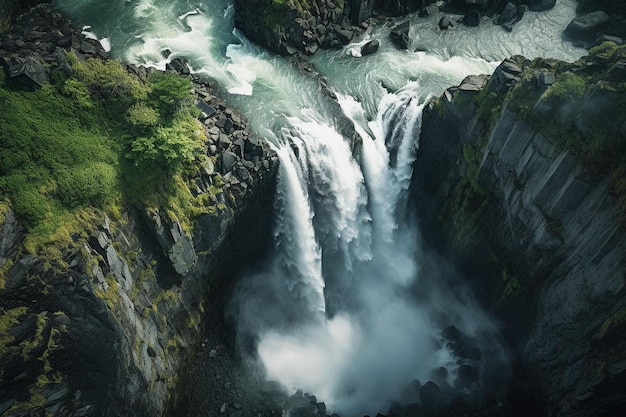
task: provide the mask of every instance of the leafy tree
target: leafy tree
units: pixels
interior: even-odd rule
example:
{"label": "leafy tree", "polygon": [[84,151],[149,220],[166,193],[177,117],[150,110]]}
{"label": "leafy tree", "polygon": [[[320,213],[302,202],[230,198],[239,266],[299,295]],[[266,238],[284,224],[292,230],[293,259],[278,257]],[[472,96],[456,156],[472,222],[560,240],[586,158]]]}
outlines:
{"label": "leafy tree", "polygon": [[142,128],[152,127],[157,125],[159,121],[159,113],[154,109],[144,104],[136,104],[128,109],[126,116],[126,121],[131,125],[135,127]]}
{"label": "leafy tree", "polygon": [[161,126],[156,129],[153,135],[140,137],[134,140],[131,145],[131,149],[126,156],[138,166],[153,166],[161,169],[166,173],[177,172],[194,161],[202,152],[205,137],[198,125],[196,120],[187,115],[181,115],[169,126]]}
{"label": "leafy tree", "polygon": [[193,97],[192,92],[192,83],[187,79],[173,73],[154,72],[149,78],[151,89],[149,96],[151,102],[159,111],[162,116],[167,118],[171,118],[180,110],[191,105]]}

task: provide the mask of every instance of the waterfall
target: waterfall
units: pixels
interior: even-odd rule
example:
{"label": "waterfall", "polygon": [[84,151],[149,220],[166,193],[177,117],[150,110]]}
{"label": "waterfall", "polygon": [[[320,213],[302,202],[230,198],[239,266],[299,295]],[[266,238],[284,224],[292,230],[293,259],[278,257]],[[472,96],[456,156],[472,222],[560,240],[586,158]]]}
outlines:
{"label": "waterfall", "polygon": [[252,131],[268,139],[280,159],[274,222],[274,247],[271,256],[238,283],[229,306],[243,356],[260,359],[270,379],[279,380],[286,388],[306,390],[344,416],[385,413],[392,401],[413,402],[419,400],[412,381],[431,381],[433,368],[445,367],[449,372],[436,383],[453,385],[461,362],[477,370],[481,363],[467,363],[454,356],[442,336],[442,329],[453,324],[470,338],[480,334],[483,357],[502,355],[494,325],[459,289],[454,270],[419,246],[419,230],[411,223],[406,200],[412,164],[417,154],[423,106],[429,96],[438,95],[470,74],[491,73],[503,58],[517,54],[575,60],[584,52],[561,40],[561,32],[575,14],[575,0],[560,0],[551,12],[526,14],[513,33],[503,36],[501,28],[490,24],[472,28],[462,26],[443,32],[436,30],[438,16],[421,19],[411,15],[411,42],[420,52],[398,51],[389,40],[390,24],[372,25],[365,36],[380,41],[378,53],[360,59],[354,51],[363,38],[344,49],[319,51],[309,61],[335,91],[344,114],[351,119],[363,142],[358,156],[332,123],[336,109],[320,94],[318,80],[305,75],[289,60],[271,54],[254,45],[234,28],[232,0],[204,2],[145,0],[133,2],[117,0],[117,8],[95,0],[59,0],[54,3],[77,22],[91,25],[92,36],[109,40],[112,55],[137,64],[162,68],[174,58],[184,58],[192,71],[213,78],[230,106],[243,113]]}
{"label": "waterfall", "polygon": [[[340,103],[362,136],[363,145],[359,161],[355,159],[346,140],[332,127],[311,112],[303,112],[304,118],[290,117],[281,132],[281,145],[276,148],[282,164],[276,208],[276,254],[271,265],[263,275],[275,277],[274,285],[254,286],[254,294],[244,291],[236,296],[238,305],[249,305],[253,297],[282,301],[273,304],[272,310],[286,307],[282,314],[293,317],[288,323],[261,321],[258,310],[243,310],[240,314],[252,313],[254,317],[240,317],[239,322],[255,329],[259,356],[271,379],[277,379],[289,388],[299,388],[314,393],[330,407],[349,415],[384,410],[417,378],[424,378],[449,355],[435,351],[430,340],[437,334],[428,320],[429,308],[418,305],[404,294],[418,276],[416,229],[407,226],[402,205],[417,148],[423,106],[409,92],[386,95],[381,103],[377,120],[367,123],[360,103],[348,96],[340,96]],[[302,315],[301,311],[321,311],[325,302],[326,315]],[[243,281],[242,288],[250,288],[246,282],[258,281],[258,276]],[[269,291],[279,291],[280,295],[261,295]]]}

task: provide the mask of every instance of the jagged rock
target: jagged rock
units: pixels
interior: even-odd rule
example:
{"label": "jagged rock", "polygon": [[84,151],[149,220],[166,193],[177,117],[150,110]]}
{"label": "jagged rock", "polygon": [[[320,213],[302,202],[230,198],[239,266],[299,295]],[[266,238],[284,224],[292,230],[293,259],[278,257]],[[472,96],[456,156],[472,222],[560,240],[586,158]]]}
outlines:
{"label": "jagged rock", "polygon": [[15,57],[7,59],[3,57],[0,57],[0,64],[9,78],[14,82],[23,86],[28,89],[37,89],[49,82],[49,79],[45,65],[40,59],[34,56],[26,57],[25,58]]}
{"label": "jagged rock", "polygon": [[93,55],[97,52],[95,47],[90,43],[86,41],[82,41],[84,42],[81,42],[80,47],[79,49],[81,53],[89,55]]}
{"label": "jagged rock", "polygon": [[349,43],[353,38],[355,33],[350,30],[348,30],[339,28],[335,31],[338,39],[341,43],[345,44]]}
{"label": "jagged rock", "polygon": [[471,75],[464,78],[458,88],[463,91],[472,92],[476,92],[480,91],[485,84],[487,80],[486,76],[476,75]]}
{"label": "jagged rock", "polygon": [[365,56],[370,55],[374,53],[378,50],[380,44],[378,40],[374,39],[361,46],[361,56]]}
{"label": "jagged rock", "polygon": [[403,49],[407,49],[409,45],[410,39],[409,40],[410,21],[406,21],[402,23],[393,27],[390,33],[390,37],[392,41],[398,48]]}
{"label": "jagged rock", "polygon": [[231,171],[238,161],[238,158],[236,154],[232,152],[228,151],[222,153],[221,161],[222,165],[222,173],[227,173]]}
{"label": "jagged rock", "polygon": [[187,63],[185,59],[180,57],[177,57],[170,62],[166,64],[166,69],[169,70],[177,72],[183,74],[189,74],[189,69]]}
{"label": "jagged rock", "polygon": [[216,113],[216,111],[213,107],[208,104],[203,100],[199,100],[196,104],[196,107],[201,111],[201,115],[200,120],[205,120],[212,116]]}

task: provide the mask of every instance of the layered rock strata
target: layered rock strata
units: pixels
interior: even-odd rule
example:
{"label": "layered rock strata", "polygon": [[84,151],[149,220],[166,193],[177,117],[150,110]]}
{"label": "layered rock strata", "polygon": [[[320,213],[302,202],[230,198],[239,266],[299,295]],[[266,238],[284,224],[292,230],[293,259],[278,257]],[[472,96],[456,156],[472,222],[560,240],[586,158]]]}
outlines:
{"label": "layered rock strata", "polygon": [[519,56],[503,62],[491,77],[469,77],[425,108],[419,152],[411,192],[420,209],[422,225],[430,240],[459,263],[479,299],[502,320],[504,331],[515,352],[516,374],[508,396],[513,409],[567,416],[607,415],[625,407],[626,358],[623,332],[626,325],[624,207],[624,190],[621,183],[626,137],[626,117],[620,109],[626,97],[621,83],[625,54],[604,48],[573,64],[541,59],[531,62]]}

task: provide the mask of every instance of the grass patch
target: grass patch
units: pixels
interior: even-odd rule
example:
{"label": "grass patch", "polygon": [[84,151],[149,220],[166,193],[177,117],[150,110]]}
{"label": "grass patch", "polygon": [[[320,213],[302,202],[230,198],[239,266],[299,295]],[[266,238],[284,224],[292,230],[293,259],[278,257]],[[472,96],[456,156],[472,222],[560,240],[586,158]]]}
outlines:
{"label": "grass patch", "polygon": [[97,220],[99,211],[103,211],[115,218],[124,204],[131,203],[167,211],[174,218],[182,220],[189,232],[194,217],[198,212],[187,184],[199,159],[203,157],[204,130],[195,117],[197,112],[193,104],[193,89],[190,81],[175,74],[154,72],[144,83],[117,61],[91,58],[83,62],[70,52],[67,57],[75,73],[68,79],[57,73],[53,78],[54,82],[34,91],[25,91],[5,79],[4,73],[0,70],[0,127],[0,202],[11,207],[20,223],[28,229],[27,248],[31,253],[40,255],[48,250],[53,258],[61,258],[59,249],[68,246]]}

